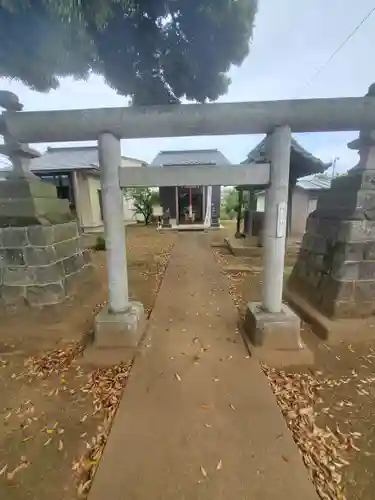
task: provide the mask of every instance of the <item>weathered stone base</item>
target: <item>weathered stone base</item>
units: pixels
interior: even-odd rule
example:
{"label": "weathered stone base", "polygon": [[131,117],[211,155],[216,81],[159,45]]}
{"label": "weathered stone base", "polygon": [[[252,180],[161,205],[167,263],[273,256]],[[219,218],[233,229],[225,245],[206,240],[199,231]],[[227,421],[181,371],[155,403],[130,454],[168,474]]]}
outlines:
{"label": "weathered stone base", "polygon": [[146,319],[143,306],[140,302],[131,302],[131,309],[127,312],[120,314],[111,314],[108,310],[108,306],[104,306],[95,319],[94,330],[94,334],[91,343],[85,347],[83,356],[79,361],[80,364],[84,364],[93,367],[106,367],[121,363],[130,363],[134,360],[135,356],[142,352],[142,339],[146,326]]}
{"label": "weathered stone base", "polygon": [[13,227],[0,228],[0,305],[5,306],[12,306],[25,303],[31,306],[40,306],[56,304],[62,302],[69,296],[80,273],[90,265],[90,253],[85,249],[79,233],[77,223],[73,221],[67,223],[43,226]]}
{"label": "weathered stone base", "polygon": [[303,343],[300,336],[300,319],[287,305],[283,304],[282,312],[278,314],[274,314],[261,310],[261,303],[249,303],[243,327],[244,333],[244,338],[251,355],[270,366],[279,367],[310,365],[314,364],[314,356],[311,350],[306,347]]}
{"label": "weathered stone base", "polygon": [[344,342],[361,342],[375,339],[375,317],[359,319],[330,319],[319,311],[311,302],[307,300],[299,293],[293,291],[286,287],[284,290],[284,297],[303,320],[309,323],[314,333],[323,340],[331,344],[336,344]]}
{"label": "weathered stone base", "polygon": [[56,189],[54,185],[40,180],[36,177],[24,178],[9,178],[0,183],[0,227],[12,226],[16,226],[20,227],[41,224],[58,224],[71,221],[72,217],[68,200],[57,198]]}
{"label": "weathered stone base", "polygon": [[115,314],[108,311],[108,306],[104,307],[95,318],[94,335],[94,347],[99,348],[135,348],[139,343],[144,331],[145,325],[145,315],[143,305],[139,302],[131,302],[131,306],[129,310],[123,313],[119,313]]}
{"label": "weathered stone base", "polygon": [[375,222],[367,220],[345,220],[323,217],[316,213],[309,216],[301,250],[288,282],[288,288],[300,294],[324,314],[332,318],[359,318],[371,316],[375,313]]}
{"label": "weathered stone base", "polygon": [[224,240],[227,246],[230,251],[234,256],[245,257],[249,257],[262,256],[263,250],[259,245],[259,237],[254,237],[249,241],[245,242],[245,238],[239,239],[232,237],[226,237]]}
{"label": "weathered stone base", "polygon": [[245,320],[245,330],[254,346],[263,346],[272,349],[301,349],[300,326],[300,319],[287,305],[283,304],[281,313],[271,313],[262,309],[261,304],[257,302],[253,302],[247,304],[247,310]]}

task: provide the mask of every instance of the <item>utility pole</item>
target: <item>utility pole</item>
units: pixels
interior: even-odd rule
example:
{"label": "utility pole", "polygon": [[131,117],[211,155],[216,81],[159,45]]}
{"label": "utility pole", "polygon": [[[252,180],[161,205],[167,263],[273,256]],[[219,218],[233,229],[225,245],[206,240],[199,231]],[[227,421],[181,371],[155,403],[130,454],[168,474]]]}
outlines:
{"label": "utility pole", "polygon": [[334,178],[335,176],[335,174],[336,164],[339,159],[339,157],[334,157],[332,163],[332,176],[330,177]]}

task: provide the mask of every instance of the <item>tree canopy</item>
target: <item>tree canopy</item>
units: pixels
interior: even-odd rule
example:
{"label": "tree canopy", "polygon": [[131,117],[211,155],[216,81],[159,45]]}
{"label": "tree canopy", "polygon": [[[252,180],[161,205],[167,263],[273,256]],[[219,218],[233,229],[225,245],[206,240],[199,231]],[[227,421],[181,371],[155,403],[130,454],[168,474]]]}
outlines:
{"label": "tree canopy", "polygon": [[230,81],[227,75],[231,65],[240,65],[248,54],[254,19],[257,7],[257,0],[0,0],[0,77],[16,78],[33,89],[43,92],[58,88],[59,78],[70,75],[79,79],[87,78],[92,72],[103,75],[107,83],[120,94],[130,97],[132,104],[154,104],[177,103],[183,98],[200,102],[216,99],[226,93]]}
{"label": "tree canopy", "polygon": [[239,195],[239,191],[234,188],[225,194],[222,203],[222,215],[224,215],[232,220],[239,211],[241,207],[241,210],[247,206],[247,201],[246,197],[242,197],[242,200]]}

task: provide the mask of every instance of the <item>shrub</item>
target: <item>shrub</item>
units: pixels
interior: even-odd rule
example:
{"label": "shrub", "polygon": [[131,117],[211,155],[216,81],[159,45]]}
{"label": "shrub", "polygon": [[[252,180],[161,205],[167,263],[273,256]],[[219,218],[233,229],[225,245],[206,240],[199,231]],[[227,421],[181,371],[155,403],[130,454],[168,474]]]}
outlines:
{"label": "shrub", "polygon": [[106,243],[104,237],[100,236],[98,236],[95,244],[94,249],[98,251],[102,251],[106,250]]}

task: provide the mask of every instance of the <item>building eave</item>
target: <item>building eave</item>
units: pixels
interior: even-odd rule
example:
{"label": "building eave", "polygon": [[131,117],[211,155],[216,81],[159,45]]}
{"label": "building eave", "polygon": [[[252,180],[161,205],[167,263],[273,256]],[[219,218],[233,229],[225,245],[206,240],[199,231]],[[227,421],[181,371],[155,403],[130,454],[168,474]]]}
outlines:
{"label": "building eave", "polygon": [[[310,175],[322,173],[330,167],[332,163],[330,162],[324,162],[307,151],[296,139],[292,138],[291,145],[291,174],[296,179]],[[250,151],[246,159],[241,163],[258,163],[267,162],[266,147],[266,138],[264,138],[254,149]]]}

